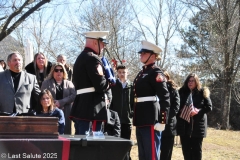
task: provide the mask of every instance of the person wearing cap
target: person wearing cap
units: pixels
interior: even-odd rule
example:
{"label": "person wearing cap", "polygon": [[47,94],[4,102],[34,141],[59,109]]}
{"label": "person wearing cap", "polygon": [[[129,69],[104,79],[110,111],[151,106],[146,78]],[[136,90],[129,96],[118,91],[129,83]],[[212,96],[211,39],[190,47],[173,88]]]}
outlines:
{"label": "person wearing cap", "polygon": [[76,98],[75,99],[71,110],[70,117],[74,122],[75,130],[75,135],[80,135],[85,134],[89,129],[89,125],[92,121],[92,127],[93,131],[99,131],[101,128],[101,123],[107,121],[107,109],[105,101],[105,94],[109,87],[109,83],[104,75],[105,71],[104,71],[102,62],[100,58],[100,55],[103,51],[107,42],[106,41],[106,36],[108,35],[108,31],[93,31],[85,33],[86,41],[84,50],[81,53],[77,58],[74,65],[73,70],[73,83],[77,92]]}
{"label": "person wearing cap", "polygon": [[142,48],[139,52],[140,56],[140,60],[144,65],[142,69],[138,74],[135,79],[133,84],[135,100],[133,121],[133,125],[136,126],[136,134],[138,147],[139,159],[142,160],[147,160],[160,159],[160,153],[161,131],[165,130],[165,125],[167,121],[167,117],[170,106],[170,95],[167,86],[166,79],[161,69],[157,66],[155,64],[156,61],[160,60],[160,52],[162,51],[158,46],[147,41],[142,41]]}

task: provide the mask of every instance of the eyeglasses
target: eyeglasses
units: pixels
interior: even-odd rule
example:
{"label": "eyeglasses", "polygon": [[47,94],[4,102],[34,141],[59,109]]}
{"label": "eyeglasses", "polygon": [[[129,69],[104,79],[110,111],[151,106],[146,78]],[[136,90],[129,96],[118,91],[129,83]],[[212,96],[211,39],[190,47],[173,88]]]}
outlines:
{"label": "eyeglasses", "polygon": [[196,81],[194,80],[189,80],[188,83],[192,83]]}
{"label": "eyeglasses", "polygon": [[55,72],[63,72],[63,69],[54,69]]}

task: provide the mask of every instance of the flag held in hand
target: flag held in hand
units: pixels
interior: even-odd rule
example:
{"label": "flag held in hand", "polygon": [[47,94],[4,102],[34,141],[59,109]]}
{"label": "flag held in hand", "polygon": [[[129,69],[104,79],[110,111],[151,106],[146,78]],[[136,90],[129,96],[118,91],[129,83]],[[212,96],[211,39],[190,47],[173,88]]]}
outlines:
{"label": "flag held in hand", "polygon": [[180,114],[180,118],[184,119],[185,120],[189,123],[190,123],[190,116],[193,109],[193,105],[192,94],[190,94],[187,99],[186,103],[183,108],[181,113]]}

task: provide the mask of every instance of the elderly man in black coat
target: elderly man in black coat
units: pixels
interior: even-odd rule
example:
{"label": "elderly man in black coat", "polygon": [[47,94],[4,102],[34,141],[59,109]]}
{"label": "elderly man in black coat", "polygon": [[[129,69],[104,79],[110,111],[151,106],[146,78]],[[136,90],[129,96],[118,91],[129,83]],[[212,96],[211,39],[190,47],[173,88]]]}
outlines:
{"label": "elderly man in black coat", "polygon": [[107,110],[105,100],[105,93],[109,88],[109,83],[105,77],[104,69],[100,56],[104,49],[106,44],[106,36],[108,35],[108,31],[93,31],[85,33],[86,39],[86,43],[84,49],[78,57],[74,65],[73,79],[73,83],[77,92],[77,95],[73,104],[71,112],[70,117],[75,123],[75,134],[85,134],[85,132],[89,130],[89,125],[92,121],[92,127],[93,131],[99,131],[101,128],[101,123],[107,120]]}

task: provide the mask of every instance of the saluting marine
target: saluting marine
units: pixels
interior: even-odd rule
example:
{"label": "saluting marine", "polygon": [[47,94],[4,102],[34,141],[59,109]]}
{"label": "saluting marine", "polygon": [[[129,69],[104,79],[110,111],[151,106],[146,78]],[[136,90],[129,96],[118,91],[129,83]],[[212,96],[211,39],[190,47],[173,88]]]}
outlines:
{"label": "saluting marine", "polygon": [[81,54],[78,57],[74,65],[73,74],[73,82],[75,86],[76,92],[77,90],[77,95],[73,104],[71,112],[70,117],[74,121],[76,134],[84,134],[89,128],[89,123],[92,122],[93,126],[93,131],[97,131],[100,130],[102,121],[107,121],[107,113],[105,100],[105,96],[104,94],[109,87],[109,83],[104,75],[104,71],[102,62],[99,56],[103,51],[107,42],[106,41],[106,37],[109,32],[107,31],[92,31],[85,33],[86,38],[86,42],[85,47]]}
{"label": "saluting marine", "polygon": [[160,149],[161,131],[164,130],[167,118],[168,110],[170,106],[170,97],[169,92],[167,88],[166,79],[163,73],[160,68],[155,65],[155,61],[160,60],[160,53],[162,50],[157,46],[147,41],[142,41],[142,48],[139,52],[140,56],[140,60],[144,65],[142,69],[138,74],[134,81],[133,88],[134,86],[135,101],[134,110],[133,125],[136,126],[136,134],[138,146],[139,160],[158,160],[160,157]]}

